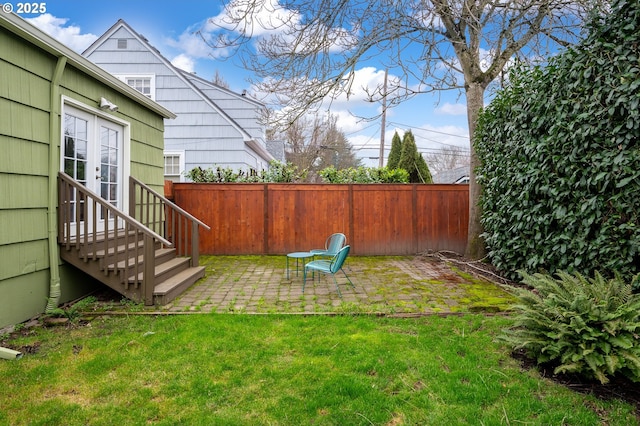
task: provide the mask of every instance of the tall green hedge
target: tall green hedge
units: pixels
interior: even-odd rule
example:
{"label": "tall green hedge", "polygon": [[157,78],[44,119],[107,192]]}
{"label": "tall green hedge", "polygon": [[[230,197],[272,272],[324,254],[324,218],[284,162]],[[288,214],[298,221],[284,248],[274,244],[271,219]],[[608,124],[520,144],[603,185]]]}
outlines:
{"label": "tall green hedge", "polygon": [[515,277],[515,270],[556,272],[562,270],[587,274],[598,271],[611,276],[616,271],[629,278],[640,271],[640,4],[636,1],[613,1],[611,14],[592,20],[587,37],[582,43],[554,58],[544,67],[515,66],[511,71],[507,87],[500,91],[481,115],[474,139],[481,165],[477,171],[479,181],[483,188],[481,203],[484,234],[492,263],[506,274]]}

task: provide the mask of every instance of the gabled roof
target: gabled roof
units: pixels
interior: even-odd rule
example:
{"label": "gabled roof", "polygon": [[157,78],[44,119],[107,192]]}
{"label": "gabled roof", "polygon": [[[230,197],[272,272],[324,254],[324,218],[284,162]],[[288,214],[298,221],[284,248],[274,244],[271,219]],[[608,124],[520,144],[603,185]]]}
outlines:
{"label": "gabled roof", "polygon": [[138,92],[109,73],[42,31],[14,13],[0,13],[0,26],[6,29],[56,57],[66,57],[68,64],[80,70],[106,85],[143,105],[164,118],[176,118],[175,114],[159,104]]}
{"label": "gabled roof", "polygon": [[285,142],[282,140],[266,140],[267,149],[274,157],[277,160],[284,163],[286,162],[285,147]]}
{"label": "gabled roof", "polygon": [[[187,72],[176,67],[155,48],[148,41],[145,37],[138,33],[128,24],[123,19],[119,19],[116,23],[85,50],[82,55],[87,56],[92,53],[118,30],[123,27],[128,31],[143,45],[147,47],[150,52],[156,56],[158,60],[175,73],[175,75],[179,78],[196,93],[214,110],[242,135],[244,141],[253,149],[258,152],[266,158],[273,157],[270,153],[254,140],[252,136],[210,98],[203,93],[191,80],[197,78],[201,81],[213,87],[219,88],[244,99],[249,100],[241,95],[223,88]],[[264,105],[254,100],[250,100],[257,105],[264,106]]]}
{"label": "gabled roof", "polygon": [[180,72],[186,77],[190,79],[196,80],[200,83],[224,92],[232,96],[242,100],[253,104],[257,107],[261,108],[265,108],[265,105],[257,100],[248,96],[232,91],[211,81],[205,79],[195,74],[176,68]]}
{"label": "gabled roof", "polygon": [[463,166],[456,168],[442,171],[434,175],[433,178],[434,183],[467,183],[470,174],[470,170],[469,166]]}

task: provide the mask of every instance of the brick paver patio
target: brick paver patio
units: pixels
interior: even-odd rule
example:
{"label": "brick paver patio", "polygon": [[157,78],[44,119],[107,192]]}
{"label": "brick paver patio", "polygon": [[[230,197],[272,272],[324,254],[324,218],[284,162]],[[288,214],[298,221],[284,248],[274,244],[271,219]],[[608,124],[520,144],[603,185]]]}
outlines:
{"label": "brick paver patio", "polygon": [[295,263],[287,280],[285,256],[203,256],[200,263],[207,267],[207,275],[189,289],[180,297],[160,309],[168,312],[263,313],[369,313],[392,314],[425,314],[459,312],[498,311],[506,309],[513,300],[503,286],[464,273],[440,261],[427,256],[383,257],[349,257],[344,269],[354,283],[353,288],[342,273],[335,275],[343,298],[338,295],[332,277],[324,274],[316,274],[315,280],[308,279],[304,294],[302,290],[303,276],[301,270],[296,274]]}

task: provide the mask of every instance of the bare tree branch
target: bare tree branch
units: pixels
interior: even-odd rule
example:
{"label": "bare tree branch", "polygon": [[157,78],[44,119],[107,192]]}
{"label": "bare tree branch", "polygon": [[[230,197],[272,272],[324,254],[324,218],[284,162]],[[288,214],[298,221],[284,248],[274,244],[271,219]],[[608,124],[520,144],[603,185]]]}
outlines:
{"label": "bare tree branch", "polygon": [[[473,135],[477,118],[483,106],[485,90],[515,57],[541,59],[552,51],[578,40],[585,17],[592,9],[606,5],[606,0],[397,0],[228,0],[224,13],[212,20],[211,24],[225,30],[216,38],[203,33],[203,38],[216,47],[234,48],[244,67],[255,73],[254,84],[259,91],[271,95],[282,107],[281,122],[288,126],[307,112],[330,107],[331,101],[353,93],[356,70],[359,65],[375,58],[380,69],[389,69],[391,83],[385,92],[381,86],[366,89],[368,100],[375,102],[385,98],[389,108],[421,93],[463,88],[466,97],[470,139]],[[469,255],[482,258],[482,244],[476,244],[481,231],[477,206],[480,189],[475,182],[474,169],[478,160],[471,144],[470,221]]]}

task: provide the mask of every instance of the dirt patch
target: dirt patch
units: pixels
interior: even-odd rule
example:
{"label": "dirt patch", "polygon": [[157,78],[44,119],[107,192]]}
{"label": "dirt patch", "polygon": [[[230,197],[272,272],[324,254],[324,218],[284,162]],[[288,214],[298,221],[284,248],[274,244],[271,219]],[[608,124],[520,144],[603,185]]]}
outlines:
{"label": "dirt patch", "polygon": [[454,266],[466,273],[498,284],[507,285],[515,287],[522,287],[522,284],[508,279],[502,276],[498,270],[489,263],[484,262],[480,260],[470,260],[457,253],[449,251],[441,251],[435,252],[431,251],[427,251],[419,254],[420,257],[442,263],[447,266]]}
{"label": "dirt patch", "polygon": [[38,354],[41,349],[41,342],[37,340],[29,344],[21,345],[14,343],[21,338],[27,338],[26,341],[30,337],[37,338],[37,332],[39,328],[46,327],[53,327],[65,329],[72,329],[89,325],[89,321],[82,319],[71,321],[64,317],[64,321],[50,321],[53,319],[62,319],[60,318],[51,318],[44,315],[38,318],[34,318],[18,327],[13,328],[9,331],[0,333],[0,346],[20,352],[24,355],[31,355]]}
{"label": "dirt patch", "polygon": [[25,354],[36,354],[39,352],[40,348],[40,342],[35,342],[32,344],[28,345],[24,345],[13,349]]}
{"label": "dirt patch", "polygon": [[41,343],[37,341],[31,344],[25,345],[17,345],[12,343],[16,338],[32,335],[34,332],[33,327],[25,328],[6,334],[0,336],[0,346],[17,351],[23,354],[36,354],[39,352]]}

